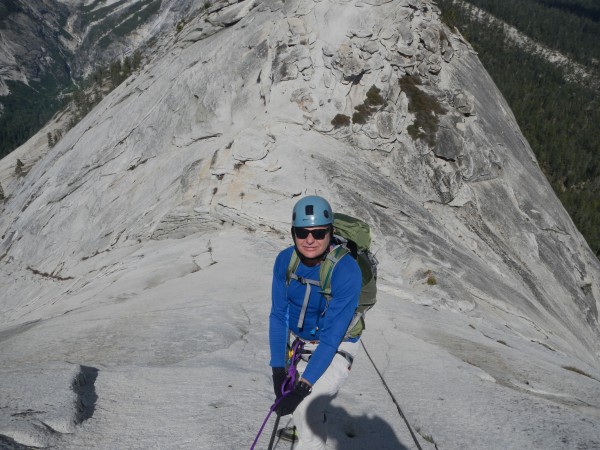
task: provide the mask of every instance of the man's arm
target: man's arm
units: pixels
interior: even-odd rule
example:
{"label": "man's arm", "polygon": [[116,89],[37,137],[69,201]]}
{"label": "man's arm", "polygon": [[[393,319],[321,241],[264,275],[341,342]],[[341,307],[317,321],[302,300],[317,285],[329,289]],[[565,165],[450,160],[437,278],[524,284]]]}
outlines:
{"label": "man's arm", "polygon": [[290,252],[285,250],[277,256],[273,270],[271,298],[271,310],[269,318],[269,337],[271,357],[270,364],[271,367],[285,367],[288,330],[288,302],[286,292],[286,273],[289,260],[291,256]]}

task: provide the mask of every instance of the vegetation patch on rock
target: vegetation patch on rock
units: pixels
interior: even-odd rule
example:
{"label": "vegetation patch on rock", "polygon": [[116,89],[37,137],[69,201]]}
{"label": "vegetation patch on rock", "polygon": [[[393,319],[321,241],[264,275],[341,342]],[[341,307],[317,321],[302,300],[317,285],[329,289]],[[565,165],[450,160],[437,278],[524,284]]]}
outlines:
{"label": "vegetation patch on rock", "polygon": [[424,92],[418,87],[421,83],[419,77],[415,76],[406,75],[399,80],[400,86],[402,90],[406,95],[409,101],[408,110],[415,115],[414,123],[408,126],[407,131],[412,138],[421,140],[431,147],[434,147],[436,143],[436,136],[439,125],[439,115],[445,114],[446,110],[437,99],[433,96]]}

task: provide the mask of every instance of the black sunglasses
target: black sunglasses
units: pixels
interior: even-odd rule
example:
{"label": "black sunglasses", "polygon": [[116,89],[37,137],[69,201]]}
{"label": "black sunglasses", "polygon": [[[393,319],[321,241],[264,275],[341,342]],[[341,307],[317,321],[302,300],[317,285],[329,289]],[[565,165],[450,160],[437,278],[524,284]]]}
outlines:
{"label": "black sunglasses", "polygon": [[322,229],[317,229],[309,230],[305,228],[298,228],[294,227],[294,235],[300,239],[306,239],[310,233],[315,240],[323,240],[330,232],[330,228]]}

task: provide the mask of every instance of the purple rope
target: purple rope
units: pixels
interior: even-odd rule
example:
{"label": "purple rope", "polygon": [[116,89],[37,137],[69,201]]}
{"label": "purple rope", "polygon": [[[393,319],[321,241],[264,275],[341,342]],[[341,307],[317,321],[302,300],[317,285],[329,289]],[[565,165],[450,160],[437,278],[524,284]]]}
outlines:
{"label": "purple rope", "polygon": [[298,375],[298,372],[296,367],[301,359],[304,342],[297,338],[292,345],[292,355],[290,361],[286,380],[282,386],[282,397],[289,394],[293,389],[296,383],[296,379]]}
{"label": "purple rope", "polygon": [[272,413],[276,410],[283,398],[293,391],[299,371],[298,373],[296,367],[301,358],[304,342],[297,338],[292,345],[292,353],[286,379],[282,386],[282,395],[273,403],[256,436],[250,450],[254,450],[259,438],[263,431]]}

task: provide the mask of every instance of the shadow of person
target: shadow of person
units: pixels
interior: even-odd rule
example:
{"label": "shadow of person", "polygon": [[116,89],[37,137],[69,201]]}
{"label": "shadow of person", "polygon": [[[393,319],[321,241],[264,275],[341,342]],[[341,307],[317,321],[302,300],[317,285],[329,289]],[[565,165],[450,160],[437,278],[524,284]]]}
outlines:
{"label": "shadow of person", "polygon": [[[318,405],[323,402],[331,402],[331,397],[323,396],[313,401],[307,410],[309,421],[316,424],[326,422],[327,436],[327,449],[350,450],[364,450],[370,448],[374,448],[378,450],[410,450],[407,446],[401,443],[394,430],[385,420],[377,416],[364,414],[360,416],[352,416],[343,408],[329,403],[325,409],[324,417],[321,409]],[[279,449],[299,449],[298,443],[294,444],[278,439],[274,448]],[[325,439],[323,426],[318,426],[314,431],[320,434]]]}
{"label": "shadow of person", "polygon": [[382,418],[378,416],[365,414],[358,416],[352,416],[345,409],[338,406],[330,405],[326,411],[326,418],[329,426],[328,441],[329,447],[344,450],[361,450],[372,448],[379,450],[408,450],[408,447],[401,443],[392,427]]}

